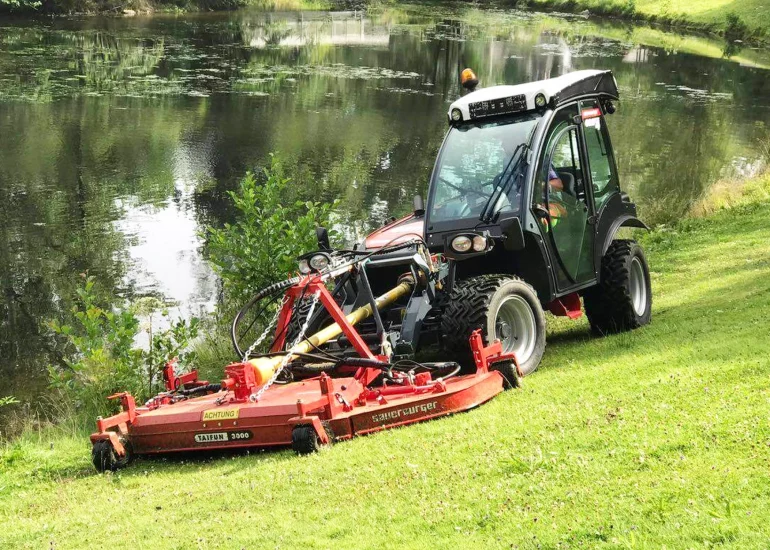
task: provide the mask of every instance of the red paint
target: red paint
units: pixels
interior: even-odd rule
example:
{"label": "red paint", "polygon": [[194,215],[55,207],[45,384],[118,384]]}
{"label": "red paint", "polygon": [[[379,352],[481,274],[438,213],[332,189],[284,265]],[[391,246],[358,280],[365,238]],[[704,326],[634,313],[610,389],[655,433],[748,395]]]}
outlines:
{"label": "red paint", "polygon": [[377,230],[370,234],[364,242],[366,249],[378,248],[387,245],[397,244],[418,238],[423,238],[424,234],[424,218],[415,218],[414,213],[400,219]]}
{"label": "red paint", "polygon": [[557,299],[548,304],[549,311],[556,316],[565,316],[573,320],[579,319],[582,315],[581,303],[579,294],[575,292]]}
{"label": "red paint", "polygon": [[175,358],[165,364],[162,371],[165,386],[168,391],[174,391],[183,388],[187,389],[209,384],[208,381],[199,381],[197,370],[194,370],[180,376],[176,376],[175,371],[178,359]]}
{"label": "red paint", "polygon": [[478,372],[488,372],[491,365],[501,362],[510,361],[515,365],[517,373],[522,377],[523,374],[517,360],[515,353],[503,353],[501,341],[497,340],[487,346],[484,346],[481,329],[477,329],[471,334],[470,341],[472,351]]}

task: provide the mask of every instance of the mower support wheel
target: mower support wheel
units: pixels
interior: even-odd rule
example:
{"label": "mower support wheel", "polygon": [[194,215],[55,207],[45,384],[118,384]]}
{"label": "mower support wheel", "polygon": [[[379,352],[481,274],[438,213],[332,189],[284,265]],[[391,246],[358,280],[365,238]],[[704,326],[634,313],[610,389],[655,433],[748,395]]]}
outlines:
{"label": "mower support wheel", "polygon": [[98,472],[103,473],[107,471],[113,472],[125,467],[133,460],[133,451],[130,442],[124,439],[120,439],[123,445],[126,453],[124,457],[119,457],[109,440],[101,440],[94,443],[92,450],[92,462]]}
{"label": "mower support wheel", "polygon": [[584,307],[593,332],[598,335],[611,334],[634,329],[650,323],[652,298],[649,270],[642,248],[634,240],[614,240],[602,259],[600,283],[584,292]]}
{"label": "mower support wheel", "polygon": [[520,378],[516,368],[513,362],[507,361],[494,364],[491,366],[490,370],[500,372],[504,380],[504,389],[506,390],[518,388],[521,386]]}
{"label": "mower support wheel", "polygon": [[[317,452],[325,445],[321,442],[317,432],[311,424],[302,424],[294,427],[292,431],[292,449],[299,455],[305,455]],[[333,441],[333,434],[327,423],[322,423],[326,432],[330,442]]]}

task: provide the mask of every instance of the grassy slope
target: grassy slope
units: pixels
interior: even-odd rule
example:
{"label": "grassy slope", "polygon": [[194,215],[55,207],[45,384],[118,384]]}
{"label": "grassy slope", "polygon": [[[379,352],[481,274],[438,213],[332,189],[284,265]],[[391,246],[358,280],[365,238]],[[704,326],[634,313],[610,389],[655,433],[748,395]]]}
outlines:
{"label": "grassy slope", "polygon": [[[708,28],[714,30],[724,30],[727,14],[734,13],[753,30],[765,31],[770,28],[770,8],[766,0],[635,0],[633,4],[635,17],[648,18],[671,22],[683,27]],[[630,0],[525,0],[532,7],[543,7],[568,8],[573,11],[585,9],[597,13],[610,13],[620,14],[627,11],[631,4]]]}
{"label": "grassy slope", "polygon": [[[114,548],[273,547],[361,548],[496,547],[678,548],[717,545],[738,548],[767,548],[770,538],[770,432],[768,417],[770,359],[764,346],[770,305],[770,202],[767,198],[650,235],[645,242],[653,272],[655,299],[653,324],[641,330],[603,339],[589,338],[586,323],[552,323],[549,347],[540,371],[525,380],[524,390],[505,393],[473,412],[339,444],[315,456],[296,458],[288,451],[196,461],[142,460],[117,475],[94,475],[88,462],[88,443],[84,438],[27,439],[3,449],[0,464],[0,548],[99,548],[107,539]],[[760,187],[766,198],[770,180]]]}

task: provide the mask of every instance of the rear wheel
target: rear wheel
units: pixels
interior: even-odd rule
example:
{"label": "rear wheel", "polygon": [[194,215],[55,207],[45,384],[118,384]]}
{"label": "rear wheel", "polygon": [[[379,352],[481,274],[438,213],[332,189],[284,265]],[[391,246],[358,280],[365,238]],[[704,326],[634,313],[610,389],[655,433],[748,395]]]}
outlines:
{"label": "rear wheel", "polygon": [[652,298],[649,270],[642,248],[634,240],[615,240],[611,245],[602,259],[601,283],[584,293],[584,304],[586,313],[594,333],[601,335],[615,333],[635,329],[650,322]]}
{"label": "rear wheel", "polygon": [[[456,354],[461,363],[471,366],[473,362],[468,338],[474,330],[481,329],[486,345],[499,338],[505,353],[515,353],[523,374],[529,374],[537,368],[545,348],[545,319],[541,305],[533,288],[519,278],[506,275],[485,275],[456,282],[442,317],[442,336],[447,349]],[[503,375],[512,386],[512,376]]]}

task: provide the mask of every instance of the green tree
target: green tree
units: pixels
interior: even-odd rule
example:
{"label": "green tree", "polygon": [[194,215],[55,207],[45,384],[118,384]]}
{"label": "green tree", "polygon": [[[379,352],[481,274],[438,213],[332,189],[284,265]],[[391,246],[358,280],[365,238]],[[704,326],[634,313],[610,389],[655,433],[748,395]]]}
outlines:
{"label": "green tree", "polygon": [[211,262],[223,281],[226,301],[236,306],[256,291],[274,282],[282,280],[297,272],[297,256],[316,248],[315,227],[329,225],[331,211],[338,203],[322,204],[318,202],[291,200],[290,179],[285,177],[279,159],[271,154],[269,168],[263,169],[261,183],[251,171],[243,179],[237,192],[228,192],[238,212],[238,220],[232,224],[225,224],[223,228],[208,228],[205,235]]}

